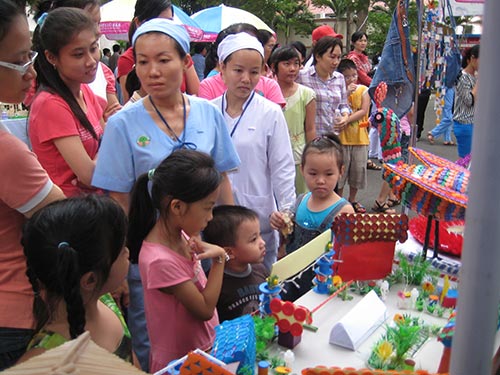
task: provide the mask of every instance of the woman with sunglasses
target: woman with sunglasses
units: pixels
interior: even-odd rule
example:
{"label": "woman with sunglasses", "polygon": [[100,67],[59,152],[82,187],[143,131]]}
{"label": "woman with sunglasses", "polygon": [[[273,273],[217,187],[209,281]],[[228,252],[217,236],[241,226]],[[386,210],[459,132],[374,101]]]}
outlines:
{"label": "woman with sunglasses", "polygon": [[[42,207],[55,200],[64,198],[62,192],[50,179],[37,160],[34,154],[28,150],[27,146],[7,131],[0,122],[0,149],[3,150],[0,162],[0,236],[2,243],[0,253],[0,371],[14,364],[24,352],[33,333],[32,329],[34,322],[32,314],[33,293],[26,274],[26,264],[20,242],[21,230],[25,220]],[[21,103],[36,74],[33,68],[33,62],[37,53],[30,50],[31,44],[30,35],[24,9],[9,0],[0,0],[0,102],[9,103]]]}
{"label": "woman with sunglasses", "polygon": [[[224,119],[216,107],[204,99],[186,95],[181,92],[183,74],[189,66],[189,36],[184,28],[165,19],[157,18],[142,24],[135,33],[132,41],[136,62],[136,73],[145,91],[149,94],[141,100],[128,106],[109,119],[104,134],[92,182],[94,186],[108,190],[113,198],[118,201],[127,212],[129,211],[129,196],[138,177],[156,167],[175,150],[181,148],[193,149],[207,153],[215,160],[215,166],[223,176],[221,186],[220,203],[233,204],[231,186],[226,173],[238,167],[240,162],[230,138]],[[149,346],[145,322],[142,287],[138,267],[137,254],[131,254],[130,258],[131,264],[128,277],[130,292],[129,319],[133,340],[134,349],[141,363],[143,370],[147,369]],[[138,336],[147,336],[140,340]]]}

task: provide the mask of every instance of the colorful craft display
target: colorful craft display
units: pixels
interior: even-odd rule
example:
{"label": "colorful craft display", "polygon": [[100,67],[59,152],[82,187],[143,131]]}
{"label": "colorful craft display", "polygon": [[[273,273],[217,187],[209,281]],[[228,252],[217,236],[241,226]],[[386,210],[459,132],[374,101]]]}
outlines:
{"label": "colorful craft display", "polygon": [[[455,220],[453,221],[442,222],[438,224],[439,234],[439,247],[440,251],[455,256],[461,256],[463,244],[463,232],[465,224],[465,221],[461,220]],[[409,231],[415,239],[421,243],[424,243],[427,223],[427,218],[419,215],[411,219],[409,223]],[[435,227],[435,222],[431,224],[429,246],[434,247],[435,235],[434,237]]]}
{"label": "colorful craft display", "polygon": [[259,311],[262,316],[265,316],[271,314],[270,303],[272,299],[276,298],[280,298],[281,286],[279,285],[279,281],[277,276],[269,276],[266,281],[259,285],[259,289],[261,293],[259,297]]}
{"label": "colorful craft display", "polygon": [[287,347],[291,349],[297,345],[300,342],[303,331],[303,324],[312,324],[312,317],[310,312],[306,307],[298,306],[289,301],[285,302],[276,298],[271,301],[270,306],[272,316],[276,319],[279,332],[278,339],[278,343],[283,346]]}
{"label": "colorful craft display", "polygon": [[232,375],[234,374],[215,363],[211,361],[205,356],[199,353],[193,352],[189,352],[187,357],[180,369],[180,375],[190,375],[194,374],[201,375]]}
{"label": "colorful craft display", "polygon": [[[320,257],[317,261],[314,267],[314,271],[316,275],[313,280],[313,289],[316,293],[323,294],[329,294],[332,283],[332,279],[334,271],[332,267],[334,263],[333,259],[335,252],[334,250],[330,250]],[[331,243],[330,246],[331,249]]]}
{"label": "colorful craft display", "polygon": [[254,374],[254,366],[256,359],[256,339],[255,334],[254,321],[250,315],[245,315],[236,319],[226,321],[215,327],[215,331],[216,337],[212,348],[211,355],[227,364],[236,362],[240,362],[237,372],[238,374],[243,373],[250,375]]}
{"label": "colorful craft display", "polygon": [[385,278],[391,271],[394,257],[395,241],[405,242],[407,238],[408,220],[407,215],[371,214],[340,214],[335,219],[332,225],[332,232],[334,236],[335,260],[343,261],[334,263],[334,272],[345,280],[372,280]]}
{"label": "colorful craft display", "polygon": [[329,367],[323,366],[317,366],[317,367],[302,369],[302,375],[448,375],[443,373],[437,374],[432,374],[427,371],[423,370],[412,371],[404,370],[400,371],[388,370],[386,371],[382,370],[360,369],[358,370],[350,368]]}

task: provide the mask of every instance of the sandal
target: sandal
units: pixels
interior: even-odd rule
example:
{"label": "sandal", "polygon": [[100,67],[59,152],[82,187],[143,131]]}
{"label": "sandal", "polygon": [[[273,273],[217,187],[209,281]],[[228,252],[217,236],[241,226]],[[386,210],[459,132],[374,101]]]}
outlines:
{"label": "sandal", "polygon": [[370,160],[368,160],[367,163],[367,169],[370,170],[382,170],[382,167],[376,164]]}
{"label": "sandal", "polygon": [[448,141],[450,142],[443,142],[443,145],[450,146],[455,146],[455,143],[452,141]]}
{"label": "sandal", "polygon": [[434,144],[434,137],[431,132],[428,132],[427,137],[428,140],[430,144]]}
{"label": "sandal", "polygon": [[363,205],[356,201],[350,201],[350,205],[351,204],[353,208],[356,213],[366,213],[366,209]]}
{"label": "sandal", "polygon": [[401,200],[396,198],[389,198],[386,203],[388,207],[392,207],[390,208],[397,206],[401,204]]}
{"label": "sandal", "polygon": [[376,200],[375,199],[375,204],[372,208],[372,211],[376,213],[395,214],[396,212],[394,209],[390,208],[388,204],[385,202],[382,204],[381,204]]}

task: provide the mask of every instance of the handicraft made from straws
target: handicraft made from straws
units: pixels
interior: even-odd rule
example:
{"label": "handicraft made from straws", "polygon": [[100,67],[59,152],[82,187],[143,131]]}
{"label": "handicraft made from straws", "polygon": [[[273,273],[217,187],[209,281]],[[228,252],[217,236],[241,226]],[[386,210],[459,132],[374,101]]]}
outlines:
{"label": "handicraft made from straws", "polygon": [[396,241],[405,242],[408,235],[408,217],[404,215],[378,214],[344,214],[337,215],[332,225],[332,233],[334,233],[334,248],[336,252],[334,259],[338,261],[334,265],[335,274],[339,275],[345,280],[372,280],[384,278],[391,272]]}
{"label": "handicraft made from straws", "polygon": [[[464,218],[467,205],[467,190],[470,172],[457,165],[435,155],[409,147],[410,152],[423,162],[423,165],[411,165],[404,163],[400,156],[401,151],[397,118],[390,109],[382,108],[381,104],[385,98],[387,91],[387,87],[383,81],[378,86],[375,92],[374,99],[378,108],[377,112],[372,115],[372,122],[378,127],[384,161],[384,179],[389,183],[398,199],[402,199],[403,205],[428,218],[423,249],[423,255],[425,260],[429,241],[432,220],[441,221],[455,220]],[[435,228],[436,245],[434,249],[434,258],[438,258],[439,240],[438,224]]]}

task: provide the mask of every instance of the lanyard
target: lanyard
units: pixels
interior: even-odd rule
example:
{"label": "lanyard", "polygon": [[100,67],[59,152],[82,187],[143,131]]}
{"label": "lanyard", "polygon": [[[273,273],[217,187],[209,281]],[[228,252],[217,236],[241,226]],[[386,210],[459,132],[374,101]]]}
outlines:
{"label": "lanyard", "polygon": [[[255,91],[253,91],[249,99],[243,109],[241,114],[238,119],[236,123],[233,127],[230,133],[230,136],[233,137],[233,135],[235,132],[245,112],[253,99],[255,94]],[[226,94],[222,96],[221,109],[223,114],[225,110],[225,104],[224,106],[225,98]]]}
{"label": "lanyard", "polygon": [[191,142],[185,142],[186,126],[186,107],[184,95],[182,95],[183,113],[183,131],[182,140],[179,138],[163,116],[155,104],[151,96],[149,96],[149,99],[158,116],[170,132],[171,132],[173,136],[172,139],[179,143],[174,148],[174,150],[183,148],[184,147],[194,150],[197,148],[195,144]]}

